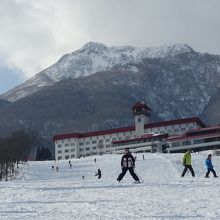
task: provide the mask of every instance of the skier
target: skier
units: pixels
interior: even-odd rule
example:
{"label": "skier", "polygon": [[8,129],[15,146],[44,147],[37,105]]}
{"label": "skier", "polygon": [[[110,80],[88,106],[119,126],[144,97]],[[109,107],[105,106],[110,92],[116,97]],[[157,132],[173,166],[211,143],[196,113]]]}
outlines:
{"label": "skier", "polygon": [[54,170],[54,166],[52,164],[52,170]]}
{"label": "skier", "polygon": [[56,170],[57,172],[59,169],[57,165]]}
{"label": "skier", "polygon": [[195,174],[191,164],[191,151],[189,148],[185,154],[184,153],[183,162],[183,166],[185,166],[185,167],[182,173],[181,177],[185,177],[184,176],[188,169],[189,169],[193,177],[195,177]]}
{"label": "skier", "polygon": [[101,170],[99,168],[98,171],[95,175],[96,177],[97,175],[99,180],[101,177]]}
{"label": "skier", "polygon": [[213,168],[214,166],[212,164],[212,159],[211,161],[212,157],[212,154],[209,154],[205,162],[207,168],[207,172],[206,173],[205,178],[209,178],[209,173],[212,172],[214,177],[218,177],[216,174],[215,170]]}
{"label": "skier", "polygon": [[144,154],[143,156],[143,160],[145,160]]}
{"label": "skier", "polygon": [[96,162],[96,157],[94,160],[95,164]]}
{"label": "skier", "polygon": [[122,156],[121,161],[122,172],[119,175],[117,179],[118,182],[120,182],[123,178],[127,171],[129,170],[130,173],[133,178],[136,182],[136,183],[140,183],[140,181],[138,177],[134,172],[135,163],[135,159],[134,158],[129,150],[129,148],[126,148],[125,150],[125,154]]}

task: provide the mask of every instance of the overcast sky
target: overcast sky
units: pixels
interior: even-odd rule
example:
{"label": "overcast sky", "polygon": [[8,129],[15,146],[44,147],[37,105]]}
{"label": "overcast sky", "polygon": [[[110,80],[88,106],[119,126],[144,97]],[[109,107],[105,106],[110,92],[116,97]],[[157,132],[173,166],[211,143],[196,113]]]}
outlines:
{"label": "overcast sky", "polygon": [[202,52],[207,52],[216,54],[220,54],[220,0],[115,0],[0,0],[0,93],[4,92],[27,79],[56,62],[63,55],[78,49],[89,41],[94,41],[103,43],[109,46],[118,45],[129,45],[146,47],[159,45],[169,43],[185,43],[191,46],[195,50]]}

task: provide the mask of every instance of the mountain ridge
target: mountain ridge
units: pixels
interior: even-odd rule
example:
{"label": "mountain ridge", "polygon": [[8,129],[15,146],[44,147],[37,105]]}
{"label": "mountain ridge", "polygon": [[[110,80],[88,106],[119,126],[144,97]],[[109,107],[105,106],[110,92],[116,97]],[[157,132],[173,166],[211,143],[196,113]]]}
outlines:
{"label": "mountain ridge", "polygon": [[120,70],[125,70],[124,66],[126,66],[128,70],[135,72],[139,71],[135,65],[141,61],[146,58],[163,58],[167,56],[174,56],[178,54],[185,53],[194,53],[195,51],[189,46],[185,44],[170,44],[159,46],[146,48],[142,47],[124,46],[113,46],[109,47],[103,44],[94,42],[89,42],[79,49],[69,54],[64,55],[54,64],[34,76],[22,84],[8,91],[0,96],[1,97],[8,100],[12,102],[29,95],[37,91],[46,86],[49,86],[55,83],[65,79],[71,79],[75,78],[88,76],[97,72],[106,71],[110,70],[116,67],[122,69]]}

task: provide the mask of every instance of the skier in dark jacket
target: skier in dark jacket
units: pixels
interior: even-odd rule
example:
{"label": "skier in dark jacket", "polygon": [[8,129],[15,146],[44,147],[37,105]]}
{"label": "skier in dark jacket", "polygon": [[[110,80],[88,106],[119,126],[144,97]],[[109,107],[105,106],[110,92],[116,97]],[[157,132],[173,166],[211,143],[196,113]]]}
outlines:
{"label": "skier in dark jacket", "polygon": [[208,178],[209,178],[209,173],[212,172],[214,177],[218,177],[216,174],[215,170],[213,169],[212,160],[211,162],[212,154],[209,154],[205,162],[207,169],[207,171],[205,177]]}
{"label": "skier in dark jacket", "polygon": [[98,171],[95,175],[96,177],[97,175],[99,180],[101,177],[101,170],[99,168]]}
{"label": "skier in dark jacket", "polygon": [[125,150],[125,154],[122,156],[121,161],[122,173],[118,176],[117,181],[120,182],[123,178],[127,171],[129,170],[130,173],[134,180],[139,183],[140,181],[138,177],[134,172],[135,163],[135,159],[134,158],[129,150],[129,148],[126,148]]}

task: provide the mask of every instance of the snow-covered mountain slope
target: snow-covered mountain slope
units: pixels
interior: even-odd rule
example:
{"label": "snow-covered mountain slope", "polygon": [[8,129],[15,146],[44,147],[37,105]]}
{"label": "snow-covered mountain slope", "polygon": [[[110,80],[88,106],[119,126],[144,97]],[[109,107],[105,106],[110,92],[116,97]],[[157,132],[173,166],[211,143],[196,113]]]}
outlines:
{"label": "snow-covered mountain slope", "polygon": [[65,79],[83,77],[88,76],[97,72],[111,70],[112,68],[116,68],[122,70],[129,70],[135,72],[139,71],[135,64],[139,63],[145,58],[163,58],[169,56],[174,56],[178,54],[194,52],[192,48],[187,45],[183,44],[173,44],[158,46],[159,47],[140,48],[129,46],[107,47],[106,45],[99,43],[89,42],[80,49],[70,54],[65,55],[56,63],[50,67],[43,71],[39,73],[24,83],[18,86],[2,95],[2,98],[6,99],[10,101],[15,101],[19,99],[29,95],[41,89],[42,87],[51,85],[54,83]]}
{"label": "snow-covered mountain slope", "polygon": [[[69,220],[73,219],[80,220],[113,220],[127,219],[131,220],[142,219],[150,219],[148,220],[161,219],[165,220],[172,219],[178,220],[181,219],[193,220],[198,219],[220,219],[220,211],[219,207],[220,199],[219,194],[220,178],[213,178],[211,174],[209,179],[204,178],[205,172],[204,161],[207,156],[207,152],[201,152],[192,154],[193,167],[195,171],[196,177],[192,178],[188,172],[184,178],[180,177],[182,170],[182,154],[145,154],[145,160],[142,160],[142,154],[136,154],[137,158],[135,170],[145,182],[136,185],[128,172],[124,178],[122,183],[117,183],[116,178],[121,171],[120,164],[121,155],[114,155],[94,156],[78,159],[72,159],[72,170],[69,166],[68,160],[59,161],[55,163],[54,161],[38,162],[28,162],[28,165],[24,165],[24,179],[10,182],[0,182],[0,196],[1,200],[0,207],[1,219],[8,219],[13,220],[17,219],[56,220]],[[213,156],[213,161],[217,174],[220,174],[220,157]],[[101,169],[102,173],[102,178],[98,179],[94,176],[97,169]],[[52,165],[59,167],[59,171],[51,169]],[[96,157],[97,163],[93,162]]]}

